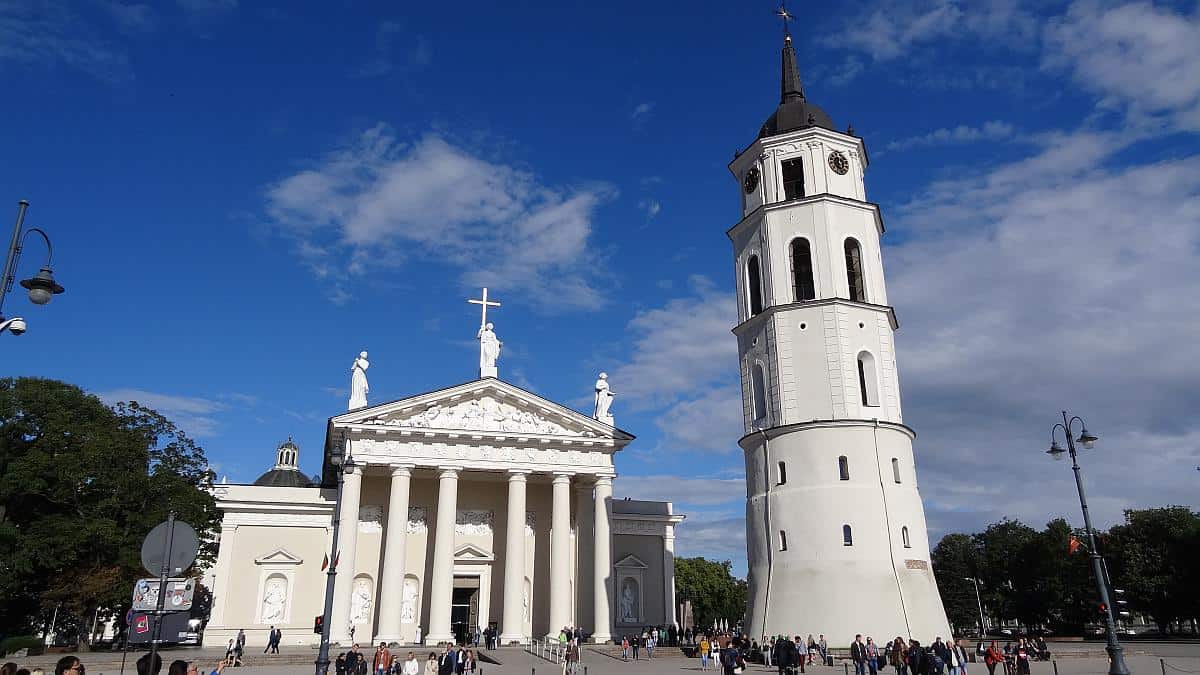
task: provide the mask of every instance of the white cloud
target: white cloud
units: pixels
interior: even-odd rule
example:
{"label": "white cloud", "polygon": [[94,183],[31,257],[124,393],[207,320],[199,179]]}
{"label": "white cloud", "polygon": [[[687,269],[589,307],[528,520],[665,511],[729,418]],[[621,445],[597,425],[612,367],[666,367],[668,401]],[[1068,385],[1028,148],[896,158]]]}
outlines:
{"label": "white cloud", "polygon": [[733,564],[733,570],[736,575],[744,576],[746,572],[746,525],[744,515],[720,514],[689,515],[687,519],[676,528],[676,555],[680,557],[698,556],[717,561],[731,560]]}
{"label": "white cloud", "polygon": [[135,401],[164,415],[190,436],[198,439],[215,435],[221,425],[214,415],[227,410],[227,405],[221,402],[198,397],[181,396],[130,388],[120,388],[95,394],[109,405],[120,402]]}
{"label": "white cloud", "polygon": [[[2,0],[0,4],[0,62],[7,61],[48,68],[63,66],[84,72],[98,79],[110,82],[121,82],[131,77],[127,54],[122,49],[99,36],[95,26],[75,11],[71,4],[49,0],[42,2],[21,2],[13,0]],[[140,17],[123,10],[123,6],[115,6],[110,16],[123,28],[135,25]]]}
{"label": "white cloud", "polygon": [[1084,416],[1104,441],[1082,459],[1091,488],[1094,516],[1105,526],[1118,520],[1122,508],[1176,503],[1197,505],[1194,468],[1200,460],[1200,430],[1190,410],[1200,391],[1200,237],[1200,155],[1121,167],[1113,158],[1140,138],[1138,134],[1080,132],[1045,136],[1039,149],[1027,158],[974,175],[936,183],[900,209],[892,222],[911,236],[903,245],[885,250],[890,290],[901,324],[896,351],[907,403],[906,419],[920,434],[916,445],[922,488],[934,527],[977,527],[1004,514],[1022,517],[1038,525],[1059,513],[1079,522],[1069,470],[1044,455],[1057,411],[1066,407]]}
{"label": "white cloud", "polygon": [[920,135],[892,141],[885,146],[887,151],[892,151],[926,147],[964,144],[983,141],[995,141],[1008,139],[1014,135],[1015,129],[1011,124],[998,120],[991,120],[978,127],[963,125],[950,128],[942,128]]}
{"label": "white cloud", "polygon": [[[316,166],[278,181],[267,190],[267,212],[282,231],[298,241],[298,249],[318,275],[330,275],[345,294],[344,281],[382,266],[398,266],[410,254],[440,260],[459,270],[463,284],[522,291],[536,303],[555,308],[596,307],[604,304],[604,296],[595,289],[595,249],[591,244],[593,213],[600,203],[615,194],[610,186],[595,184],[572,187],[545,186],[529,171],[476,156],[438,136],[428,135],[408,145],[398,141],[388,127],[381,124],[365,132],[355,143],[324,158]],[[338,256],[350,260],[343,268],[332,264]]]}
{"label": "white cloud", "polygon": [[622,476],[615,484],[618,497],[629,497],[633,499],[659,501],[669,501],[675,504],[677,512],[687,512],[687,507],[709,507],[734,503],[745,503],[745,481],[741,478],[683,478],[674,473],[662,475],[646,475]]}
{"label": "white cloud", "polygon": [[646,214],[647,221],[654,219],[661,211],[661,203],[655,199],[650,198],[639,201],[638,205]]}
{"label": "white cloud", "polygon": [[1049,22],[1045,31],[1046,52],[1043,61],[1049,70],[1067,70],[1084,87],[1129,108],[1134,113],[1153,114],[1168,113],[1179,127],[1200,131],[1200,13],[1184,14],[1143,2],[1114,6],[1091,1],[1073,3],[1065,15]]}
{"label": "white cloud", "polygon": [[635,107],[630,117],[636,121],[649,115],[653,110],[655,106],[655,102],[642,102]]}

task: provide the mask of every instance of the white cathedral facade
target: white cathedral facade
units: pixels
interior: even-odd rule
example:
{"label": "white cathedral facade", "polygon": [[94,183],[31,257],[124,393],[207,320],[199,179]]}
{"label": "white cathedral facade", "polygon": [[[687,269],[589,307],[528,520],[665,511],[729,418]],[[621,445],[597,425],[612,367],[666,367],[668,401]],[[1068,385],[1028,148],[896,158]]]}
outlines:
{"label": "white cathedral facade", "polygon": [[[668,503],[612,498],[616,456],[634,437],[612,425],[606,379],[598,380],[596,413],[591,417],[495,378],[499,344],[487,323],[481,329],[481,378],[461,384],[379,405],[366,405],[366,352],[354,362],[350,411],[328,419],[322,477],[308,480],[298,469],[299,449],[289,441],[278,448],[275,466],[252,485],[220,485],[213,487],[222,516],[217,561],[204,578],[215,596],[203,643],[219,647],[245,629],[249,644],[265,645],[270,627],[281,628],[285,645],[320,643],[313,620],[322,614],[334,520],[338,517],[339,551],[329,639],[336,644],[436,644],[462,641],[477,630],[496,628],[501,644],[524,643],[571,626],[581,627],[595,643],[674,621],[674,527],[683,520]],[[338,450],[354,461],[344,469],[340,510],[336,501],[337,470],[330,459]]]}
{"label": "white cathedral facade", "polygon": [[831,645],[848,645],[859,632],[881,642],[899,635],[926,641],[951,635],[931,566],[923,505],[917,485],[912,443],[916,433],[903,423],[893,335],[899,324],[887,297],[879,242],[884,229],[878,205],[866,201],[863,175],[868,163],[865,145],[850,129],[839,133],[826,113],[806,99],[802,87],[790,35],[784,44],[780,104],[753,142],[728,165],[741,189],[742,219],[727,232],[735,251],[738,324],[734,329],[739,351],[745,434],[741,440],[746,462],[749,591],[746,632],[755,635],[824,633]]}

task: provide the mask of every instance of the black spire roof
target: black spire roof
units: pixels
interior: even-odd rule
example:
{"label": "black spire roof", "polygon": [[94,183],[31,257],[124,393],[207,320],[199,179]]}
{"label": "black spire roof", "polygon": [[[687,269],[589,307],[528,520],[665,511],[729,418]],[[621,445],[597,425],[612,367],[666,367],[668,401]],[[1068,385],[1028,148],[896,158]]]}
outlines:
{"label": "black spire roof", "polygon": [[795,52],[790,34],[786,34],[782,54],[781,81],[781,99],[777,109],[762,126],[758,137],[763,138],[813,126],[834,130],[833,122],[827,113],[817,106],[807,101],[804,94]]}

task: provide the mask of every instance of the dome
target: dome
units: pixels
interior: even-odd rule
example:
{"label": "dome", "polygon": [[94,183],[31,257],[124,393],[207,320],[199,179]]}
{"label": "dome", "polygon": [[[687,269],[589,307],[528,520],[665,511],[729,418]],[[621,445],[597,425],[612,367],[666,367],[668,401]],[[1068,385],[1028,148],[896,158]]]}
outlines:
{"label": "dome", "polygon": [[317,485],[296,468],[287,469],[273,468],[263,474],[253,482],[254,486],[287,487],[312,487]]}

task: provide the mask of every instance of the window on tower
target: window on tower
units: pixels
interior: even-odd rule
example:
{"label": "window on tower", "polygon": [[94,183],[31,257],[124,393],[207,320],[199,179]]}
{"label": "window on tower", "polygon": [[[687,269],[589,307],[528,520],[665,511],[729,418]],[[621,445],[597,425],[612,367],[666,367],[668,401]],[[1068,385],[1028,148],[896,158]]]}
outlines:
{"label": "window on tower", "polygon": [[777,484],[780,485],[786,484],[787,480],[786,467],[785,462],[779,460],[778,465],[778,479]]}
{"label": "window on tower", "polygon": [[766,390],[764,373],[761,364],[755,363],[752,370],[753,404],[753,418],[756,423],[763,421],[767,418]]}
{"label": "window on tower", "polygon": [[788,549],[787,542],[786,532],[782,530],[779,533],[779,545],[780,551],[785,551]]}
{"label": "window on tower", "polygon": [[908,528],[905,526],[901,529],[903,547],[907,548],[911,548],[911,546]]}
{"label": "window on tower", "polygon": [[801,198],[805,196],[804,179],[802,161],[799,157],[795,159],[785,160],[781,163],[783,187],[784,189],[785,200],[792,200]]}
{"label": "window on tower", "polygon": [[848,238],[844,243],[849,299],[861,302],[867,302],[864,281],[861,248],[858,242],[852,238]]}
{"label": "window on tower", "polygon": [[842,529],[843,535],[843,542],[844,546],[853,546],[852,531],[850,524],[844,524]]}
{"label": "window on tower", "polygon": [[900,471],[898,458],[892,458],[891,462],[894,479],[894,481],[897,485],[901,483]]}
{"label": "window on tower", "polygon": [[759,261],[757,256],[751,256],[747,263],[747,282],[748,288],[750,317],[761,312],[763,308],[762,299],[761,273],[760,268]]}
{"label": "window on tower", "polygon": [[793,276],[793,297],[796,302],[815,299],[815,287],[810,243],[806,238],[796,238],[791,245],[791,253]]}
{"label": "window on tower", "polygon": [[850,479],[848,464],[848,458],[845,456],[841,456],[838,458],[839,476],[841,481],[849,481]]}
{"label": "window on tower", "polygon": [[862,351],[857,357],[861,402],[863,406],[872,407],[879,407],[878,390],[878,384],[874,357],[870,352]]}

